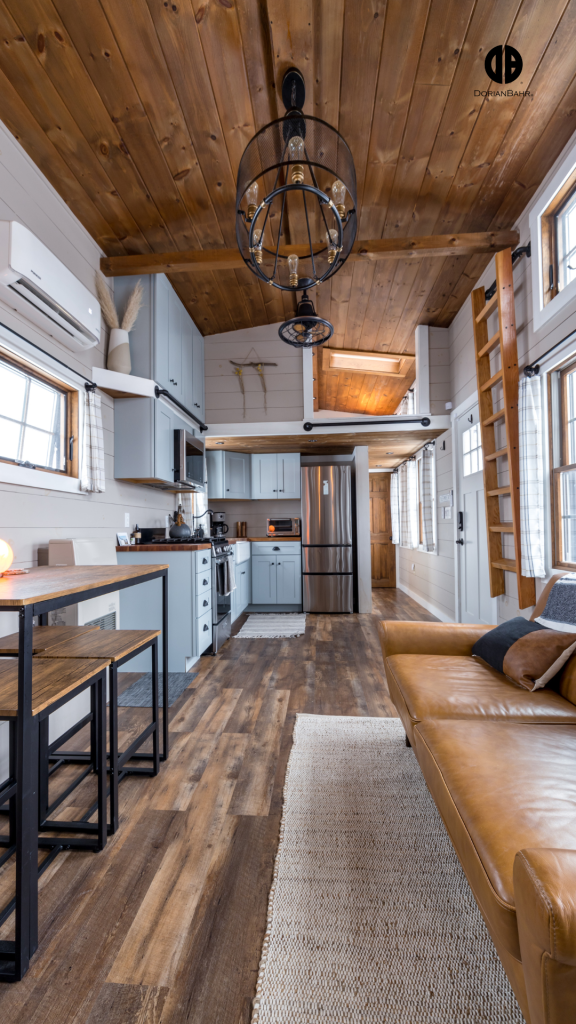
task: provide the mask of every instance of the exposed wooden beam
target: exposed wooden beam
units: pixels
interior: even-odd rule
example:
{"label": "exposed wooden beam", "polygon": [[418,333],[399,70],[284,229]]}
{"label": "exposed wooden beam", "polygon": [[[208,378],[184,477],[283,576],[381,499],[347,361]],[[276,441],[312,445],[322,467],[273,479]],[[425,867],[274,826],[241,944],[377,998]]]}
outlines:
{"label": "exposed wooden beam", "polygon": [[[400,239],[380,239],[355,242],[350,261],[416,258],[460,256],[497,252],[508,247],[514,248],[519,243],[519,234],[515,231],[491,231],[416,237]],[[246,266],[237,249],[207,249],[179,252],[157,253],[107,257],[101,259],[101,271],[106,276],[125,276],[138,274],[203,272],[240,269]],[[309,252],[308,246],[304,245],[281,246],[280,251],[283,255],[294,253],[302,257]]]}

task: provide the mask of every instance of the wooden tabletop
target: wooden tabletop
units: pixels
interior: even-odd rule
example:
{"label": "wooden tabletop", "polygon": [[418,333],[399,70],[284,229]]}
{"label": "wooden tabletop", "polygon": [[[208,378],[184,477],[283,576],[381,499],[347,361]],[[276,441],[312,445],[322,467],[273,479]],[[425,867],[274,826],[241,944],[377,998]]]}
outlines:
{"label": "wooden tabletop", "polygon": [[[37,626],[33,628],[33,636],[32,641],[34,655],[81,635],[100,630],[98,625],[87,625],[85,626]],[[19,651],[19,633],[14,633],[4,637],[0,637],[0,654],[16,656]]]}
{"label": "wooden tabletop", "polygon": [[29,574],[0,578],[0,606],[19,607],[119,583],[165,569],[169,568],[168,564],[148,565],[139,564],[134,566],[118,565],[90,566],[38,567],[29,570]]}
{"label": "wooden tabletop", "polygon": [[114,661],[121,659],[154,638],[160,635],[160,630],[97,630],[97,632],[78,636],[41,652],[38,657],[47,659],[70,658],[104,658]]}
{"label": "wooden tabletop", "polygon": [[[111,659],[101,659],[53,660],[34,658],[32,665],[32,715],[36,715],[58,701],[62,697],[107,667]],[[8,718],[17,716],[18,708],[18,662],[13,660],[0,661],[0,717]]]}

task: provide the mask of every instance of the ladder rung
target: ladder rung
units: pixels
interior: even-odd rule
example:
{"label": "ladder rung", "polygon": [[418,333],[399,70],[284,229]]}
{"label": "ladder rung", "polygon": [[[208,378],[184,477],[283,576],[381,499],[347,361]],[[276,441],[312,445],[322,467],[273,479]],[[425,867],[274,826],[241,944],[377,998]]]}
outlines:
{"label": "ladder rung", "polygon": [[500,340],[500,333],[501,332],[497,331],[484,346],[478,353],[478,358],[481,358],[489,353],[499,346]]}
{"label": "ladder rung", "polygon": [[496,374],[483,384],[482,384],[479,390],[483,392],[494,386],[502,380],[503,372],[501,368]]}
{"label": "ladder rung", "polygon": [[511,490],[510,486],[505,486],[500,488],[489,490],[486,492],[489,497],[504,495],[511,495]]}
{"label": "ladder rung", "polygon": [[484,461],[488,462],[501,457],[508,455],[508,451],[507,446],[489,455],[484,455]]}
{"label": "ladder rung", "polygon": [[496,561],[491,562],[491,566],[494,568],[500,569],[517,573],[517,567],[515,559],[507,559],[503,558]]}
{"label": "ladder rung", "polygon": [[501,524],[490,526],[489,529],[491,532],[500,533],[507,533],[511,534],[514,532],[513,523],[507,524]]}
{"label": "ladder rung", "polygon": [[503,409],[494,413],[489,417],[482,422],[482,426],[487,426],[496,422],[501,419],[504,419],[506,415],[505,409]]}
{"label": "ladder rung", "polygon": [[480,323],[484,320],[488,318],[491,314],[497,307],[498,303],[498,291],[494,295],[486,304],[480,312],[476,317],[476,323]]}

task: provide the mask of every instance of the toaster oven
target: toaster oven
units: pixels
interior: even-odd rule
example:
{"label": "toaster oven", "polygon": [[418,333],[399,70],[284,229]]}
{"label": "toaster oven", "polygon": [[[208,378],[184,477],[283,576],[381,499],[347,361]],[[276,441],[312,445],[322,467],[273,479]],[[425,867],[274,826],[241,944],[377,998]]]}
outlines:
{"label": "toaster oven", "polygon": [[280,536],[300,536],[300,518],[284,517],[282,518],[271,518],[267,519],[267,536],[273,537]]}

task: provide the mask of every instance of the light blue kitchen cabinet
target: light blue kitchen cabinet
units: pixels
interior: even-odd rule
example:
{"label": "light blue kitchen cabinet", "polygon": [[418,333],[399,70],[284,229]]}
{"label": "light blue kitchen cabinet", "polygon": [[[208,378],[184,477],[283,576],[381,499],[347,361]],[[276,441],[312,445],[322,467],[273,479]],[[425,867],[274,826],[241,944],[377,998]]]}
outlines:
{"label": "light blue kitchen cabinet", "polygon": [[276,604],[276,556],[271,554],[269,555],[256,555],[252,557],[252,603],[257,605],[262,604]]}
{"label": "light blue kitchen cabinet", "polygon": [[236,588],[232,593],[232,621],[234,622],[244,611],[251,602],[252,582],[251,561],[248,560],[235,566],[235,574]]}
{"label": "light blue kitchen cabinet", "polygon": [[244,500],[250,498],[250,455],[243,453],[208,450],[207,455],[208,499],[235,499]]}
{"label": "light blue kitchen cabinet", "polygon": [[300,604],[302,599],[301,592],[302,588],[301,583],[302,578],[301,567],[301,556],[300,551],[297,555],[291,554],[281,554],[276,557],[276,604]]}
{"label": "light blue kitchen cabinet", "polygon": [[193,428],[190,421],[186,420],[175,411],[175,407],[166,401],[143,397],[115,399],[114,414],[115,419],[114,442],[114,474],[116,479],[145,483],[158,486],[164,483],[174,484],[174,431],[180,429],[185,429],[199,436],[199,432]]}
{"label": "light blue kitchen cabinet", "polygon": [[169,406],[157,401],[154,404],[155,434],[155,460],[154,477],[161,480],[174,481],[174,448],[173,415]]}
{"label": "light blue kitchen cabinet", "polygon": [[121,317],[129,297],[138,280],[142,281],[144,300],[135,325],[130,334],[130,350],[133,375],[154,380],[173,397],[202,419],[204,415],[204,341],[190,316],[164,274],[116,278],[114,284],[114,298]]}
{"label": "light blue kitchen cabinet", "polygon": [[285,499],[299,499],[301,494],[300,487],[300,457],[299,453],[252,454],[251,477],[251,497],[256,500]]}

